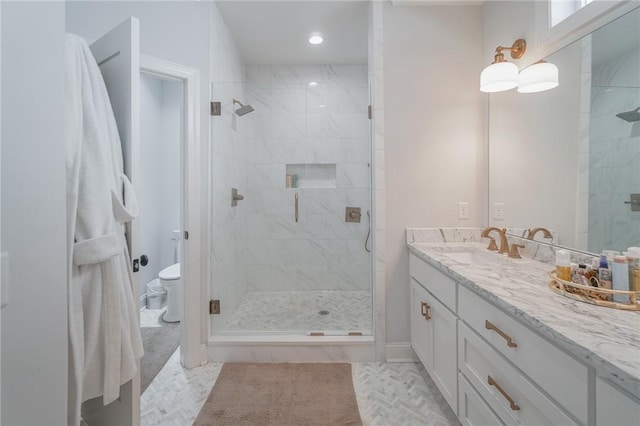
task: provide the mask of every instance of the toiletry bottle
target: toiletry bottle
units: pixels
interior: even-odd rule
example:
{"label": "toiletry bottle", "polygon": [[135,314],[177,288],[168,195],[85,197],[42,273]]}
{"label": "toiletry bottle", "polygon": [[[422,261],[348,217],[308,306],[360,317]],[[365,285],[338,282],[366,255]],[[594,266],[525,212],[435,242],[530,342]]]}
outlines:
{"label": "toiletry bottle", "polygon": [[592,260],[591,265],[589,269],[589,277],[593,277],[597,278],[598,276],[599,262],[599,258],[597,257],[593,257]]}
{"label": "toiletry bottle", "polygon": [[583,285],[587,285],[588,283],[587,270],[587,265],[579,262],[578,266],[572,276],[572,281],[579,284]]}
{"label": "toiletry bottle", "polygon": [[571,281],[571,275],[570,256],[569,252],[565,250],[560,249],[556,251],[556,277],[561,280],[567,281]]}
{"label": "toiletry bottle", "polygon": [[608,264],[609,269],[613,268],[612,267],[613,257],[620,254],[618,251],[612,250],[603,250],[602,255],[603,253],[606,257]]}
{"label": "toiletry bottle", "polygon": [[629,247],[628,250],[627,257],[629,265],[629,289],[632,291],[640,291],[640,247]]}
{"label": "toiletry bottle", "polygon": [[[598,272],[598,276],[599,284],[600,288],[610,289],[612,288],[611,275],[611,271],[608,267],[607,259],[605,254],[600,255],[600,263]],[[606,300],[610,300],[612,298],[608,297]]]}
{"label": "toiletry bottle", "polygon": [[[617,255],[613,257],[612,270],[612,288],[615,290],[620,290],[629,291],[629,270],[626,256]],[[628,297],[624,295],[614,295],[613,298],[614,302],[627,303],[629,302]]]}
{"label": "toiletry bottle", "polygon": [[286,188],[292,188],[293,186],[293,181],[292,176],[291,174],[287,174],[286,177]]}

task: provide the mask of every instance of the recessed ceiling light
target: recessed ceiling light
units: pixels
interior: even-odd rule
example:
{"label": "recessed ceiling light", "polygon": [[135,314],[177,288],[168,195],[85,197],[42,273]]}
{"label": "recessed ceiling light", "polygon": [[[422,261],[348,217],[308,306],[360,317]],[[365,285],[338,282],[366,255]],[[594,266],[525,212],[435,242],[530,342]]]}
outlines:
{"label": "recessed ceiling light", "polygon": [[308,40],[310,44],[317,45],[322,43],[323,42],[323,38],[321,35],[315,34],[316,35],[311,35]]}
{"label": "recessed ceiling light", "polygon": [[313,87],[314,87],[318,86],[319,83],[315,81],[312,81],[308,83],[308,86]]}

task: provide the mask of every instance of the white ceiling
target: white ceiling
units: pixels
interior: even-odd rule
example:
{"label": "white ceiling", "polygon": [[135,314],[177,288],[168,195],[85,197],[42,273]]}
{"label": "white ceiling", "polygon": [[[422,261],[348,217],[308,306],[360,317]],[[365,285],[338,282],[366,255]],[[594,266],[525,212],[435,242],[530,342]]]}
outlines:
{"label": "white ceiling", "polygon": [[[309,1],[305,0],[291,1],[236,1],[217,1],[216,3],[236,42],[241,55],[246,64],[367,64],[368,44],[368,1]],[[320,32],[324,38],[324,43],[315,46],[308,43],[308,36],[314,32]]]}

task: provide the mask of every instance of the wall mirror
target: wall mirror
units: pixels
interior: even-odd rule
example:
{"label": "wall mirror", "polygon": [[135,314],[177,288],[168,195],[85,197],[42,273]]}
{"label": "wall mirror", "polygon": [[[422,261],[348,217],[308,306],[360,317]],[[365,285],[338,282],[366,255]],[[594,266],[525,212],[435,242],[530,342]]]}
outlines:
{"label": "wall mirror", "polygon": [[605,249],[624,251],[630,246],[640,246],[640,200],[634,194],[640,194],[640,8],[637,8],[549,56],[545,60],[557,64],[560,74],[560,86],[547,92],[524,94],[513,91],[491,94],[489,100],[489,225],[517,229],[544,227],[555,232],[554,244],[596,254]]}

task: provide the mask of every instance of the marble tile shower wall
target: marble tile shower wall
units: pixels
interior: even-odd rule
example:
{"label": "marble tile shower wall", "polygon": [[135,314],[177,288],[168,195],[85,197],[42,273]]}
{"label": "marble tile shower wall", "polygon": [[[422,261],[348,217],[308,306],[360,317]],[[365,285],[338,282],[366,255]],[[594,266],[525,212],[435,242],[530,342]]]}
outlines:
{"label": "marble tile shower wall", "polygon": [[[629,201],[629,194],[638,192],[640,185],[640,122],[630,123],[616,117],[617,113],[634,110],[640,106],[640,74],[637,69],[640,62],[640,54],[637,50],[624,55],[620,59],[608,62],[594,69],[592,87],[590,140],[589,159],[589,247],[590,251],[606,248],[625,251],[628,246],[637,246],[640,241],[640,214],[633,212],[624,201]],[[614,245],[614,241],[619,242],[619,246]]]}
{"label": "marble tile shower wall", "polygon": [[[246,204],[247,214],[247,290],[303,290],[370,289],[370,254],[363,249],[370,221],[365,212],[371,208],[371,188],[370,169],[371,153],[367,107],[369,103],[368,72],[367,65],[248,65],[246,69],[247,101],[256,109],[252,116],[252,134],[247,140]],[[285,188],[287,164],[335,164],[335,175],[325,182],[315,182],[306,187],[301,175],[299,188]],[[361,207],[362,219],[360,223],[345,223],[346,206]],[[299,222],[295,222],[294,199],[296,191],[299,195]],[[308,86],[314,80],[318,86]]]}

